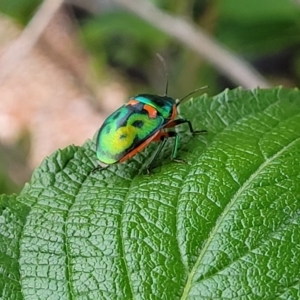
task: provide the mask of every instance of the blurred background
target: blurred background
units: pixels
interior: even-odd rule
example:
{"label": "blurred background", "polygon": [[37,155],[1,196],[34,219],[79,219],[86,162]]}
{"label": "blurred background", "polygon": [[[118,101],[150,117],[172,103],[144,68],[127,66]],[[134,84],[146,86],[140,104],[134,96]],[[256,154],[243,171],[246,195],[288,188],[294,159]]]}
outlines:
{"label": "blurred background", "polygon": [[58,148],[63,148],[71,144],[79,145],[92,138],[107,116],[126,101],[128,97],[140,93],[164,94],[166,74],[155,53],[159,53],[164,57],[169,75],[169,96],[180,98],[198,87],[208,85],[207,94],[214,95],[225,89],[240,86],[246,88],[278,86],[295,87],[300,83],[300,0],[132,0],[25,0],[0,0],[0,193],[11,193],[20,191],[24,183],[29,180],[33,169],[39,165],[43,159]]}

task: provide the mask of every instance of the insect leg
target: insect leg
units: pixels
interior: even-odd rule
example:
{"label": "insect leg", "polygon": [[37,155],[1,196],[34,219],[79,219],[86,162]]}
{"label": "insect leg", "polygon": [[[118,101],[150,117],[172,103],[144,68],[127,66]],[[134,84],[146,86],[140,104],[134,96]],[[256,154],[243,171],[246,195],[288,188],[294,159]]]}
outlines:
{"label": "insect leg", "polygon": [[[147,169],[147,172],[150,173],[151,166],[158,156],[163,148],[168,138],[173,137],[175,137],[175,141],[174,146],[172,153],[172,159],[175,159],[177,153],[178,143],[179,141],[178,136],[176,132],[162,132],[152,141],[161,141],[156,152],[155,153],[150,162]],[[175,153],[175,157],[174,155]]]}
{"label": "insect leg", "polygon": [[164,136],[165,140],[168,138],[175,137],[174,145],[173,148],[172,152],[171,159],[178,162],[186,162],[182,159],[178,159],[177,157],[177,153],[179,144],[179,135],[175,132],[169,131],[171,132],[164,132]]}
{"label": "insect leg", "polygon": [[108,168],[108,164],[107,166],[101,166],[100,164],[98,165],[92,169],[91,174],[93,174],[97,172],[98,171]]}
{"label": "insect leg", "polygon": [[166,128],[173,127],[177,126],[181,124],[187,123],[189,127],[190,132],[194,135],[194,134],[198,134],[207,133],[207,130],[194,130],[190,121],[186,119],[182,119],[184,118],[180,119],[177,119],[169,122],[165,127]]}
{"label": "insect leg", "polygon": [[160,141],[162,141],[159,145],[156,151],[149,164],[148,163],[147,171],[148,175],[150,172],[151,166],[155,160],[158,156],[165,144],[167,140],[168,139],[162,138],[162,140]]}

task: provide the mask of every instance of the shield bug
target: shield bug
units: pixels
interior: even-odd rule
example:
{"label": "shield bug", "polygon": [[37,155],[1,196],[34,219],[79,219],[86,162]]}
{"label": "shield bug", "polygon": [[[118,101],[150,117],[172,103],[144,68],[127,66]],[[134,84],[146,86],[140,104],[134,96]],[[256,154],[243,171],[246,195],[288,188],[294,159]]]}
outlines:
{"label": "shield bug", "polygon": [[198,134],[205,133],[207,130],[194,130],[190,121],[184,118],[177,118],[178,112],[177,108],[184,99],[204,87],[198,89],[190,93],[181,99],[177,101],[167,95],[168,89],[168,79],[167,81],[165,95],[162,96],[150,94],[140,94],[129,99],[130,100],[114,112],[105,120],[98,133],[96,141],[96,154],[99,161],[107,165],[124,162],[143,150],[148,145],[152,142],[161,142],[151,160],[148,166],[148,172],[152,163],[158,156],[165,144],[168,138],[174,138],[175,140],[171,157],[173,160],[182,161],[177,158],[177,153],[179,142],[179,137],[177,132],[168,130],[170,128],[186,123],[190,131],[193,135]]}

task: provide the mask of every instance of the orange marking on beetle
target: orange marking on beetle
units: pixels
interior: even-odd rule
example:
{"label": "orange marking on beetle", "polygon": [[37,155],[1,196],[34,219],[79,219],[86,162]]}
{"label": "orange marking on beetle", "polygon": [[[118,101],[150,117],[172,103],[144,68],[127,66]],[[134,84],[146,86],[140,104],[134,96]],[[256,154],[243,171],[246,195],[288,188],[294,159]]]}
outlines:
{"label": "orange marking on beetle", "polygon": [[177,116],[177,109],[176,105],[173,105],[172,110],[172,114],[170,118],[172,120],[174,120]]}
{"label": "orange marking on beetle", "polygon": [[134,99],[132,99],[127,102],[126,106],[129,105],[134,105],[140,102]]}
{"label": "orange marking on beetle", "polygon": [[166,124],[165,124],[164,128],[169,128],[173,127],[177,125],[175,118],[177,117],[177,111],[176,106],[173,106],[172,114],[170,118],[170,121]]}
{"label": "orange marking on beetle", "polygon": [[157,114],[157,110],[151,106],[146,104],[145,104],[143,108],[147,111],[150,118],[152,119],[156,118]]}

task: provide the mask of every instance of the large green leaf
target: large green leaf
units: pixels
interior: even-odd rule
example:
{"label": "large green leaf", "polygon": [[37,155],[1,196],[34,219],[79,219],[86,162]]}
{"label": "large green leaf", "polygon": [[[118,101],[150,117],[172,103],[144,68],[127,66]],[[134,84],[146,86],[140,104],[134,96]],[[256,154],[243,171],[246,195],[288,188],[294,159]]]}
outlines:
{"label": "large green leaf", "polygon": [[15,200],[16,196],[14,195],[8,196],[0,195],[0,300],[13,299],[23,299],[21,290],[20,269],[19,263],[18,261],[20,257],[20,244],[22,241],[22,234],[26,219],[26,217],[30,211],[29,207],[24,204],[18,203]]}
{"label": "large green leaf", "polygon": [[151,176],[145,175],[143,171],[150,154],[157,145],[153,145],[130,161],[93,173],[96,162],[93,142],[88,142],[82,147],[71,146],[66,149],[57,151],[37,169],[17,200],[30,207],[25,224],[19,222],[20,227],[18,259],[20,276],[15,276],[22,293],[20,297],[7,297],[3,299],[220,299],[300,299],[300,96],[299,91],[282,89],[245,91],[239,90],[227,91],[213,98],[202,97],[182,104],[182,115],[192,120],[195,128],[208,130],[208,135],[192,137],[182,131],[179,155],[186,160],[186,164],[171,162],[169,158],[172,145],[170,141]]}

